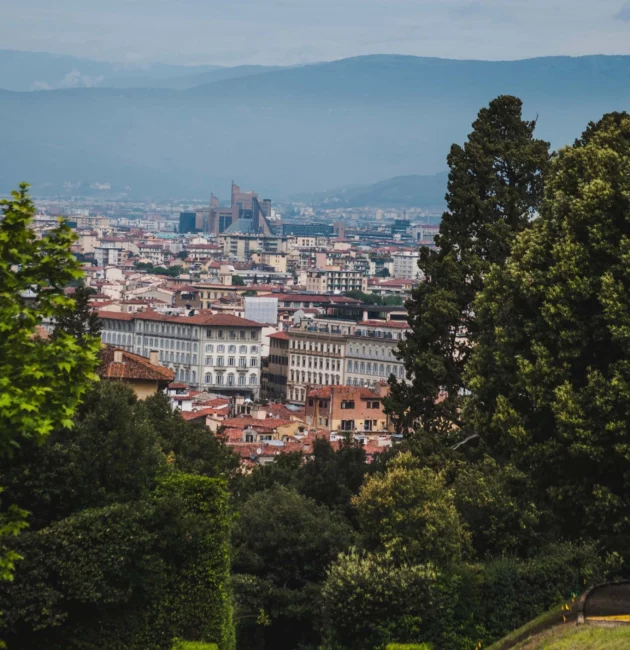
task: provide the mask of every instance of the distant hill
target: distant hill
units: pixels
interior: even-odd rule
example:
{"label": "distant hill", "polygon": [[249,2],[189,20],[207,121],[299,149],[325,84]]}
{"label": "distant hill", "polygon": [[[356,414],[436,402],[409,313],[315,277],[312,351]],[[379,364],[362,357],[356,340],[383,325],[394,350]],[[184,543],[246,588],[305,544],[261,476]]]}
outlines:
{"label": "distant hill", "polygon": [[444,172],[439,174],[425,176],[419,175],[400,176],[365,186],[354,186],[338,188],[327,192],[301,195],[293,197],[296,201],[306,201],[326,207],[403,207],[444,208],[448,174]]}
{"label": "distant hill", "polygon": [[[523,97],[525,118],[538,118],[537,134],[558,147],[572,142],[589,122],[612,110],[630,110],[630,56],[556,57],[504,62],[460,61],[403,56],[376,55],[277,70],[258,70],[259,74],[241,68],[244,76],[228,78],[219,70],[159,66],[131,73],[118,70],[112,84],[138,86],[140,71],[154,88],[72,88],[43,92],[0,92],[0,191],[5,191],[24,178],[33,181],[36,191],[54,192],[65,183],[110,183],[117,188],[129,186],[134,197],[208,197],[211,191],[225,199],[232,179],[271,198],[341,186],[351,187],[342,199],[353,204],[390,199],[419,192],[440,196],[435,179],[420,189],[399,177],[432,175],[444,169],[450,144],[464,140],[479,109],[500,93]],[[28,83],[39,77],[34,61],[19,67]],[[7,74],[0,57],[0,87]],[[65,59],[58,70],[67,71],[73,64]],[[206,82],[189,88],[192,77]],[[101,74],[98,69],[86,68],[86,75]],[[176,83],[181,90],[159,87]],[[188,81],[167,81],[188,76]]]}

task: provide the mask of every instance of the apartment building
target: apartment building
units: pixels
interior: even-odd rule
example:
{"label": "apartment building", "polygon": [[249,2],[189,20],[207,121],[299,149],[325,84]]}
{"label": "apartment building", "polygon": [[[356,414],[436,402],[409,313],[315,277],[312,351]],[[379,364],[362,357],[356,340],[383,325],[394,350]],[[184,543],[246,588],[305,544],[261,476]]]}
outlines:
{"label": "apartment building", "polygon": [[347,340],[354,323],[345,321],[329,321],[325,319],[317,319],[310,321],[303,321],[300,326],[289,330],[289,361],[286,396],[288,401],[304,403],[308,392],[312,387],[345,383],[345,370],[343,362]]}
{"label": "apartment building", "polygon": [[177,380],[188,383],[192,387],[222,394],[240,394],[255,398],[260,395],[261,373],[261,350],[262,324],[229,314],[197,314],[189,317],[164,315],[151,311],[136,314],[129,314],[110,312],[99,312],[102,326],[101,337],[104,343],[112,344],[148,358],[152,351],[157,351],[159,363],[173,370]]}
{"label": "apartment building", "polygon": [[392,254],[393,266],[393,278],[422,279],[422,273],[418,267],[419,251],[415,250],[409,250],[399,251]]}
{"label": "apartment building", "polygon": [[308,392],[305,408],[305,419],[307,424],[336,432],[349,432],[371,434],[387,433],[389,426],[389,421],[383,409],[383,390],[372,390],[362,387],[355,387],[334,385],[321,387]]}
{"label": "apartment building", "polygon": [[266,367],[263,372],[262,387],[262,395],[267,399],[277,399],[282,400],[286,399],[287,393],[287,382],[289,363],[289,335],[285,332],[277,332],[269,336],[269,354]]}
{"label": "apartment building", "polygon": [[144,259],[148,259],[154,266],[160,266],[164,264],[165,258],[163,246],[156,244],[140,243],[138,248],[140,257]]}
{"label": "apartment building", "polygon": [[343,270],[336,267],[329,269],[316,269],[308,271],[306,275],[306,285],[307,291],[318,293],[343,293],[354,290],[367,291],[367,277],[361,271],[347,270]]}
{"label": "apartment building", "polygon": [[404,337],[409,327],[406,322],[388,321],[363,321],[356,324],[347,340],[345,365],[346,369],[345,377],[347,385],[373,387],[388,379],[392,375],[402,381],[405,376],[404,363],[396,358],[395,351],[398,344]]}

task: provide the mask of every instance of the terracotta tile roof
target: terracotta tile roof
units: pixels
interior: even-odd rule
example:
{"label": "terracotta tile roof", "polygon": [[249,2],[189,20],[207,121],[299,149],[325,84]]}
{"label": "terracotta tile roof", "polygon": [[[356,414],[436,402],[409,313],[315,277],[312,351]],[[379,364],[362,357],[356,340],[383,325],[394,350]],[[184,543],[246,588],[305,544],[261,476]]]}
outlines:
{"label": "terracotta tile roof", "polygon": [[112,318],[116,320],[146,320],[193,325],[233,327],[255,327],[260,328],[264,326],[260,323],[230,314],[222,314],[200,313],[190,317],[180,316],[171,316],[163,314],[151,310],[147,310],[142,312],[134,314],[127,314],[112,312],[100,311],[98,314],[100,318]]}
{"label": "terracotta tile roof", "polygon": [[336,397],[347,397],[351,396],[360,399],[371,399],[378,400],[382,398],[379,395],[373,391],[367,388],[358,386],[336,385],[329,386],[326,386],[310,391],[307,397],[330,398],[334,395]]}
{"label": "terracotta tile roof", "polygon": [[284,340],[288,341],[289,337],[287,333],[283,331],[282,332],[278,332],[270,335],[269,338],[271,339]]}
{"label": "terracotta tile roof", "polygon": [[173,382],[168,385],[169,390],[170,389],[188,389],[188,385],[184,383],[178,382]]}
{"label": "terracotta tile roof", "polygon": [[216,409],[208,408],[206,409],[200,409],[196,411],[186,411],[181,413],[183,419],[189,421],[197,419],[205,419],[208,415],[212,415],[216,414]]}
{"label": "terracotta tile roof", "polygon": [[154,365],[146,358],[141,356],[121,349],[123,363],[116,363],[114,360],[114,354],[117,349],[110,346],[105,346],[101,353],[101,365],[99,369],[99,375],[103,378],[108,379],[170,381],[174,378],[175,372],[160,365]]}

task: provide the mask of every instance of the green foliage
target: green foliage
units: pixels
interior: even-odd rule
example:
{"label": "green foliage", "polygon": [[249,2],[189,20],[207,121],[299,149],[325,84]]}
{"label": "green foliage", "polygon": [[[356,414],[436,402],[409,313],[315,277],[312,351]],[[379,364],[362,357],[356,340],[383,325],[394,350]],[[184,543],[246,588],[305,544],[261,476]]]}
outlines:
{"label": "green foliage", "polygon": [[354,503],[357,509],[362,541],[369,550],[386,552],[399,561],[404,560],[417,564],[430,562],[445,564],[460,560],[467,552],[469,539],[455,506],[455,497],[453,491],[445,486],[443,475],[421,465],[410,453],[402,453],[389,462],[385,474],[378,474],[368,477]]}
{"label": "green foliage", "polygon": [[245,286],[245,282],[242,276],[236,274],[232,276],[232,285],[235,286]]}
{"label": "green foliage", "polygon": [[[228,575],[230,522],[229,497],[224,479],[178,472],[177,465],[215,476],[229,473],[222,461],[232,459],[216,447],[206,452],[196,429],[174,414],[153,409],[150,401],[139,402],[130,388],[116,381],[96,384],[77,413],[74,429],[54,431],[49,446],[23,445],[10,462],[2,460],[0,475],[15,503],[33,506],[32,529],[12,542],[11,550],[26,558],[14,582],[0,589],[0,607],[4,608],[0,629],[12,648],[51,650],[143,650],[148,647],[169,650],[174,637],[218,642],[220,650],[233,650],[234,643]],[[168,465],[165,457],[177,449],[177,463]]]}
{"label": "green foliage", "polygon": [[[75,302],[64,295],[63,288],[82,276],[79,264],[70,251],[74,238],[70,228],[62,222],[40,239],[31,227],[36,210],[28,194],[28,185],[24,183],[9,198],[0,201],[2,216],[0,220],[0,457],[11,456],[20,445],[33,441],[39,445],[54,428],[71,426],[74,412],[80,402],[90,380],[97,378],[94,374],[100,342],[96,337],[87,336],[80,342],[66,333],[53,340],[45,340],[37,335],[37,328],[46,319],[59,319]],[[6,546],[25,527],[26,511],[12,503],[7,510],[0,513],[0,580],[11,580],[19,553]]]}
{"label": "green foliage", "polygon": [[100,338],[101,325],[97,314],[91,307],[89,303],[89,299],[94,290],[86,287],[82,281],[76,288],[72,296],[74,304],[68,309],[57,317],[53,334],[53,338],[58,338],[61,332],[65,333],[72,336],[82,345],[89,345],[96,337]]}
{"label": "green foliage", "polygon": [[359,290],[350,290],[343,295],[360,301],[367,305],[388,306],[399,306],[403,304],[403,298],[400,296],[383,296],[375,294],[365,293]]}
{"label": "green foliage", "polygon": [[155,266],[151,263],[136,262],[134,265],[136,269],[145,271],[148,273],[158,275],[163,275],[171,277],[178,277],[181,273],[182,269],[181,266],[177,265],[169,267],[168,268],[159,266]]}
{"label": "green foliage", "polygon": [[219,646],[215,644],[211,644],[195,642],[188,642],[182,641],[177,643],[173,646],[173,650],[219,650]]}
{"label": "green foliage", "polygon": [[386,650],[432,650],[431,646],[427,644],[400,644],[394,643],[396,644],[388,644]]}
{"label": "green foliage", "polygon": [[[261,634],[269,648],[292,650],[300,644],[316,644],[319,639],[317,630],[319,587],[325,576],[327,566],[352,542],[352,531],[342,518],[291,489],[277,485],[264,491],[256,493],[242,506],[240,516],[234,527],[234,583],[237,606],[236,618],[239,622],[239,645],[250,647]],[[260,611],[265,613],[265,629],[260,628]]]}
{"label": "green foliage", "polygon": [[4,216],[0,222],[0,454],[11,453],[23,438],[42,442],[56,426],[70,426],[72,416],[94,374],[100,342],[95,337],[82,345],[66,333],[51,341],[35,336],[36,328],[45,318],[56,319],[74,305],[73,299],[64,295],[63,289],[71,280],[81,278],[81,270],[70,250],[74,237],[70,228],[62,222],[40,240],[30,226],[36,208],[28,196],[26,184],[21,184],[19,192],[12,192],[12,198],[0,201]]}
{"label": "green foliage", "polygon": [[439,574],[431,566],[400,564],[387,555],[366,554],[353,550],[342,555],[330,569],[322,591],[326,631],[326,640],[329,647],[347,650],[371,650],[383,648],[387,643],[397,639],[419,640],[427,609],[431,606],[431,593]]}
{"label": "green foliage", "polygon": [[522,555],[527,554],[531,555],[544,540],[541,531],[545,522],[539,507],[532,495],[532,487],[527,475],[509,464],[502,466],[489,456],[485,456],[477,463],[458,462],[453,483],[456,507],[471,534],[473,547],[478,557],[483,558],[509,553]]}
{"label": "green foliage", "polygon": [[[462,389],[466,388],[463,373],[475,340],[477,330],[473,300],[483,285],[485,275],[493,263],[502,263],[509,253],[513,236],[527,227],[542,198],[543,176],[548,164],[548,143],[534,138],[535,122],[524,121],[521,116],[522,102],[515,97],[500,96],[480,111],[465,146],[453,145],[447,160],[450,168],[447,199],[448,210],[443,216],[436,242],[438,250],[421,246],[418,265],[425,279],[414,289],[408,305],[411,333],[399,344],[399,358],[404,361],[410,384],[391,380],[392,393],[386,404],[401,430],[412,429],[417,421],[424,432],[447,434],[454,425],[461,427],[460,411]],[[436,400],[443,390],[442,400]]]}
{"label": "green foliage", "polygon": [[610,114],[590,126],[574,146],[560,151],[552,163],[540,215],[531,228],[517,238],[509,262],[491,272],[475,305],[481,333],[467,375],[473,392],[468,417],[494,456],[507,459],[517,468],[529,474],[539,502],[551,510],[565,536],[606,536],[611,547],[625,551],[630,534],[630,431],[627,424],[630,405],[630,296],[630,239],[627,225],[630,213],[630,115]]}
{"label": "green foliage", "polygon": [[583,584],[600,581],[610,572],[618,569],[617,557],[603,561],[594,545],[577,546],[566,543],[549,547],[536,557],[528,560],[500,559],[481,565],[453,565],[445,569],[402,563],[385,554],[375,555],[352,552],[342,555],[330,569],[323,591],[326,648],[338,650],[380,650],[390,643],[427,643],[432,647],[453,650],[469,650],[481,642],[483,647],[546,610],[555,603],[569,599]]}

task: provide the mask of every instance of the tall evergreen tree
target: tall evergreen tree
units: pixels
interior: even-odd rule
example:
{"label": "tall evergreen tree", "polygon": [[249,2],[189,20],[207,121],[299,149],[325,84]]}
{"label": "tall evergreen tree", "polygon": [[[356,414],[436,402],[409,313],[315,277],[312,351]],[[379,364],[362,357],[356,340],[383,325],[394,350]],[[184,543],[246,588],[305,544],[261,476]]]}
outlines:
{"label": "tall evergreen tree", "polygon": [[453,145],[448,157],[449,173],[447,200],[448,209],[443,216],[436,242],[437,250],[421,247],[418,265],[424,278],[414,290],[408,304],[411,333],[400,343],[398,355],[404,362],[410,384],[390,378],[391,394],[386,405],[398,426],[403,430],[418,425],[427,434],[444,434],[460,426],[461,395],[465,388],[463,374],[477,331],[472,304],[475,297],[483,286],[484,278],[491,264],[502,264],[508,255],[514,235],[528,226],[542,199],[544,173],[549,163],[549,144],[534,137],[536,122],[522,120],[522,100],[511,96],[500,96],[480,111],[465,146]]}
{"label": "tall evergreen tree", "polygon": [[92,341],[96,337],[100,338],[101,326],[98,316],[89,303],[90,295],[95,292],[81,283],[72,295],[72,301],[60,315],[56,320],[55,328],[53,334],[53,338],[58,337],[61,332],[72,336],[80,342]]}
{"label": "tall evergreen tree", "polygon": [[626,545],[630,535],[630,115],[617,113],[604,116],[599,123],[590,125],[574,146],[558,153],[548,175],[545,200],[533,227],[518,237],[508,264],[491,272],[475,305],[481,332],[468,368],[472,396],[467,414],[493,454],[500,459],[508,459],[530,475],[538,489],[539,499],[555,514],[563,535],[625,536]]}

